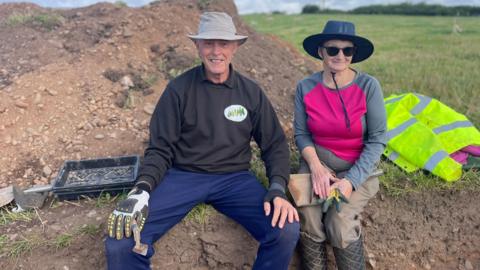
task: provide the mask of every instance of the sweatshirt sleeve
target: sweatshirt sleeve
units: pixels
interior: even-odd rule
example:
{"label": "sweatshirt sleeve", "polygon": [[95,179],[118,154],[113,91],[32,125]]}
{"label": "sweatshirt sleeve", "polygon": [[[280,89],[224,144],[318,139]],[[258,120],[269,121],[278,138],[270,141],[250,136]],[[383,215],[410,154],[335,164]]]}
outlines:
{"label": "sweatshirt sleeve", "polygon": [[149,144],[145,151],[143,165],[140,169],[137,179],[136,187],[145,190],[149,192],[154,190],[157,185],[161,182],[165,173],[172,165],[174,154],[174,147],[179,139],[181,127],[180,100],[176,91],[169,86],[167,86],[158,103],[152,116],[150,124],[150,139]]}
{"label": "sweatshirt sleeve", "polygon": [[367,111],[365,116],[367,132],[364,141],[364,147],[359,158],[349,170],[345,176],[345,177],[351,181],[354,189],[356,190],[369,176],[375,169],[376,166],[379,161],[386,144],[386,115],[381,87],[379,83],[375,78],[371,77],[365,86],[366,94]]}
{"label": "sweatshirt sleeve", "polygon": [[295,99],[294,124],[294,134],[295,142],[299,151],[301,153],[303,149],[307,146],[314,146],[311,133],[308,129],[307,124],[307,116],[305,108],[304,99],[303,101],[304,94],[302,88],[302,81],[297,85]]}
{"label": "sweatshirt sleeve", "polygon": [[280,191],[284,194],[289,177],[289,151],[286,137],[271,103],[265,95],[262,90],[260,90],[259,97],[259,102],[253,116],[253,136],[261,150],[261,155],[262,159],[265,163],[267,176],[270,182],[270,190],[274,189]]}

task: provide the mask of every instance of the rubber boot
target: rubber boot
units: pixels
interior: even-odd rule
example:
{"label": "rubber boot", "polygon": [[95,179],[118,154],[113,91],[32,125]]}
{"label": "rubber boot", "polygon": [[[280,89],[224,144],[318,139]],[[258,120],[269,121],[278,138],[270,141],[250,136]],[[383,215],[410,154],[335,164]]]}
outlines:
{"label": "rubber boot", "polygon": [[348,247],[343,249],[334,247],[333,249],[338,270],[365,270],[366,268],[364,252],[363,243],[362,238],[361,238],[351,243]]}
{"label": "rubber boot", "polygon": [[299,241],[300,245],[300,252],[303,269],[308,270],[327,270],[327,255],[326,246],[324,242],[316,242],[311,238],[303,234],[302,234]]}

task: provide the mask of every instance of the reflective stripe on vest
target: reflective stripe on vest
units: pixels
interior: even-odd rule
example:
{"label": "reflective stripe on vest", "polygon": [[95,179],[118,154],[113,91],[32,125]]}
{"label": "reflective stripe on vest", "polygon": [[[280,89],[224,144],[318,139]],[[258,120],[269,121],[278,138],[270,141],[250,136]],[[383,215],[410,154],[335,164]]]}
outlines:
{"label": "reflective stripe on vest", "polygon": [[456,129],[457,128],[469,127],[473,127],[473,124],[469,121],[456,121],[456,122],[438,127],[432,130],[436,134],[440,134],[440,133]]}
{"label": "reflective stripe on vest", "polygon": [[388,140],[390,140],[403,132],[409,127],[418,122],[418,120],[414,118],[412,118],[387,132],[387,134],[386,135]]}
{"label": "reflective stripe on vest", "polygon": [[409,173],[413,172],[421,168],[413,164],[404,158],[397,152],[393,150],[387,145],[384,152],[384,155],[398,166],[404,170]]}
{"label": "reflective stripe on vest", "polygon": [[393,161],[397,160],[398,156],[399,158],[399,153],[394,151],[392,151],[388,157],[391,161]]}
{"label": "reflective stripe on vest", "polygon": [[[458,175],[455,171],[461,169],[460,164],[456,164],[454,160],[450,158],[449,154],[443,150],[439,150],[436,152],[432,153],[428,159],[421,167],[433,173],[435,173],[435,171],[439,171],[441,175],[435,174],[441,177],[449,181],[457,179],[450,179],[451,175]],[[398,136],[401,136],[404,131],[418,123],[418,124],[423,126],[424,125],[416,120],[418,119],[412,118],[394,128],[387,132],[388,143],[394,138]],[[405,161],[401,160],[396,161],[401,155],[397,152],[392,150],[388,158],[398,165],[402,166],[404,169],[408,169],[405,167]],[[451,159],[447,163],[451,165],[454,164],[459,166],[454,166],[446,169],[440,170],[435,170],[438,164],[446,158]],[[429,135],[424,133],[422,136],[433,136],[433,134]],[[438,150],[441,144],[437,144]],[[421,162],[419,159],[417,162]]]}
{"label": "reflective stripe on vest", "polygon": [[449,157],[449,154],[445,151],[441,150],[432,155],[426,163],[425,162],[424,168],[430,171],[433,171],[435,168],[444,158]]}
{"label": "reflective stripe on vest", "polygon": [[416,94],[414,95],[421,100],[420,101],[414,108],[413,108],[409,111],[414,115],[416,115],[422,112],[429,104],[432,100],[431,98],[422,95]]}
{"label": "reflective stripe on vest", "polygon": [[402,99],[405,95],[402,95],[400,96],[386,100],[384,103],[386,104],[384,105],[389,104],[395,102]]}

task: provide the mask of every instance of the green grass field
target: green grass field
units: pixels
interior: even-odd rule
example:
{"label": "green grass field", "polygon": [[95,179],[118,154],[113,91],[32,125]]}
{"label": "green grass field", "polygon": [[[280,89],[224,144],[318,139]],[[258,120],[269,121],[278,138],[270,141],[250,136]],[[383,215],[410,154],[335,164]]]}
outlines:
{"label": "green grass field", "polygon": [[[321,32],[327,20],[345,20],[355,22],[357,34],[369,38],[375,45],[374,55],[365,62],[352,66],[376,77],[382,85],[385,97],[396,93],[415,92],[436,98],[468,117],[478,129],[480,125],[480,93],[480,25],[478,18],[470,17],[455,18],[462,31],[459,33],[453,33],[454,17],[436,17],[392,16],[331,14],[327,15],[275,15],[255,14],[243,16],[244,20],[257,31],[275,35],[295,45],[299,51],[304,52],[301,43],[306,36]],[[466,172],[461,180],[451,185],[439,179],[420,172],[408,175],[390,163],[384,162],[381,165],[386,173],[381,179],[385,187],[393,194],[401,194],[409,190],[414,191],[419,189],[442,188],[469,188],[480,189],[480,172]]]}

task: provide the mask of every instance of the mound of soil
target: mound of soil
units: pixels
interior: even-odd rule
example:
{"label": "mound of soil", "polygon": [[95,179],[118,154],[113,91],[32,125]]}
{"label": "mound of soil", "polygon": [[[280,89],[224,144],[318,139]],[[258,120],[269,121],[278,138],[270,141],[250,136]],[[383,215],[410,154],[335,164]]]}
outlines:
{"label": "mound of soil", "polygon": [[[0,146],[2,150],[0,161],[0,188],[10,185],[26,186],[51,183],[65,160],[73,160],[135,154],[141,155],[148,139],[148,125],[153,108],[169,80],[199,62],[194,45],[185,35],[196,32],[201,11],[225,11],[233,16],[239,32],[250,38],[239,50],[234,60],[235,69],[259,82],[272,102],[288,136],[292,137],[293,98],[297,81],[319,69],[319,65],[304,57],[291,46],[273,37],[257,33],[242,21],[232,1],[167,0],[155,2],[142,8],[132,8],[111,4],[98,4],[83,8],[65,10],[47,9],[31,4],[0,4]],[[365,238],[370,268],[379,269],[480,269],[480,215],[475,207],[476,194],[470,191],[430,192],[397,198],[388,196],[383,191],[370,204],[364,215]],[[105,265],[103,246],[105,220],[114,203],[98,208],[95,201],[84,200],[80,202],[63,202],[57,207],[43,207],[32,221],[18,221],[0,227],[0,233],[12,243],[25,239],[43,239],[32,250],[17,258],[0,253],[0,267],[8,269],[102,269]],[[153,269],[250,269],[255,256],[256,242],[237,224],[214,212],[204,224],[193,220],[183,221],[156,244],[157,252],[153,259]],[[54,240],[65,233],[73,235],[65,248]],[[298,268],[298,261],[295,257],[290,268]]]}

